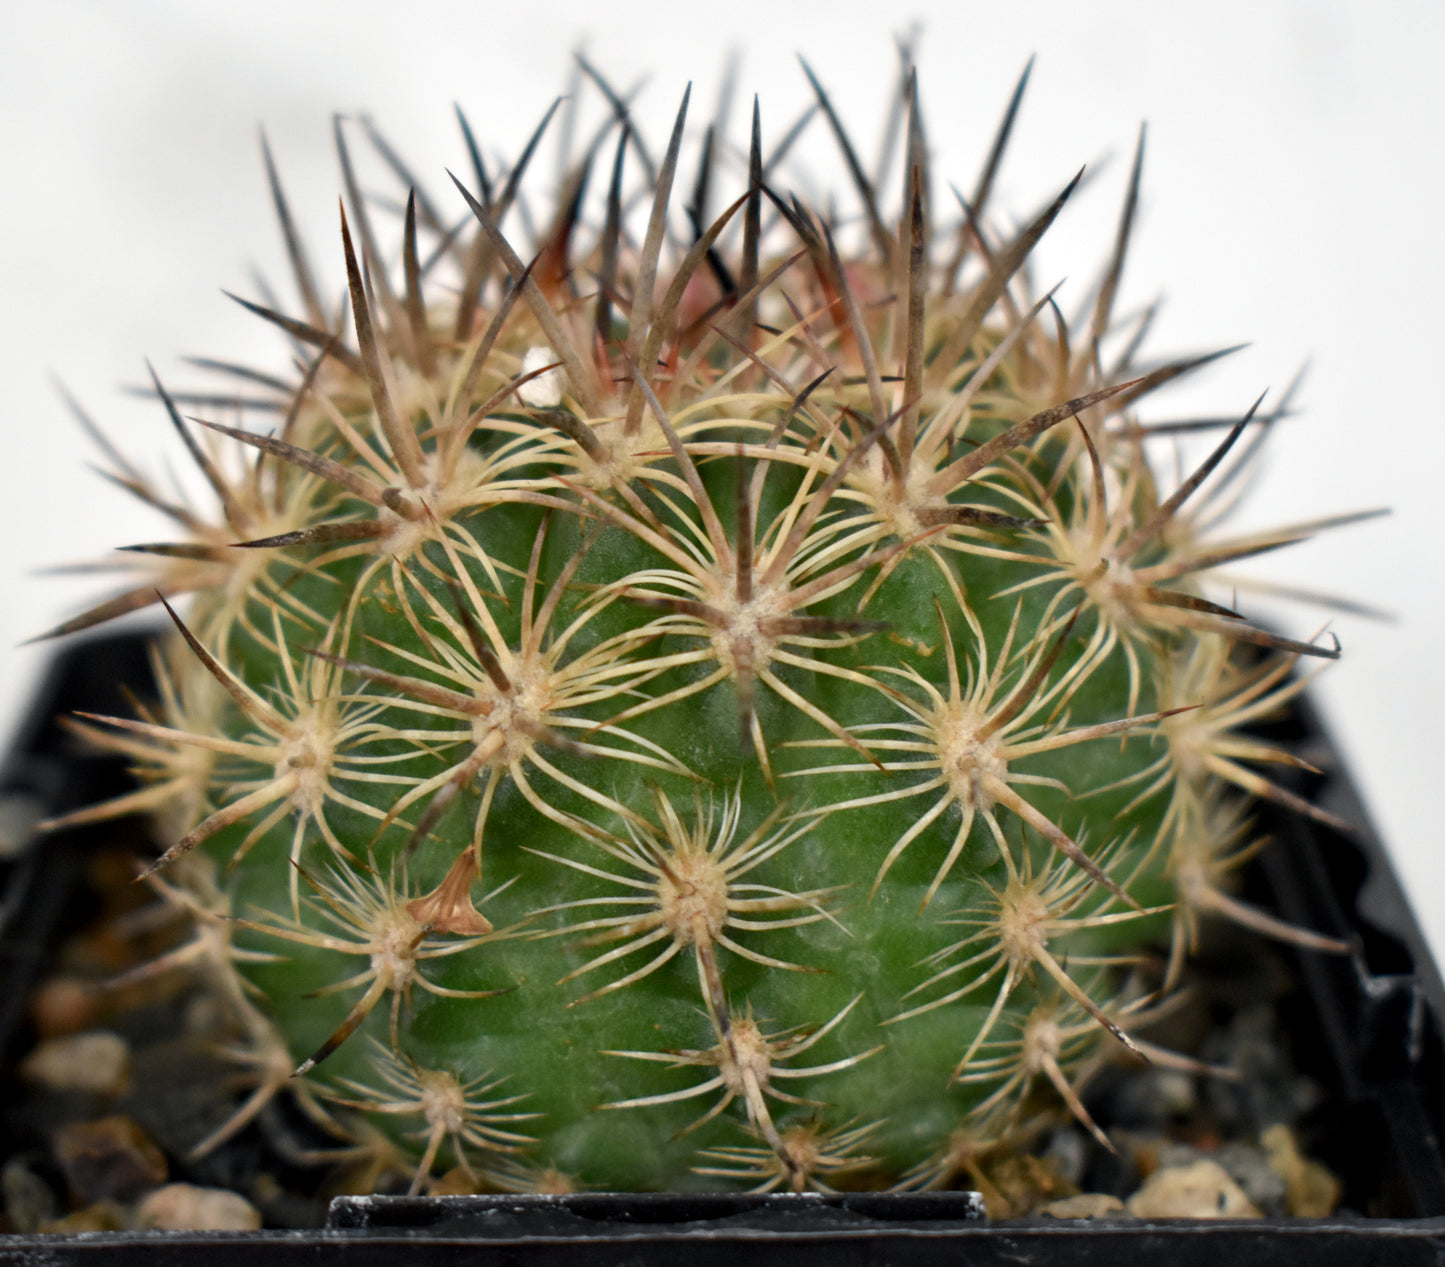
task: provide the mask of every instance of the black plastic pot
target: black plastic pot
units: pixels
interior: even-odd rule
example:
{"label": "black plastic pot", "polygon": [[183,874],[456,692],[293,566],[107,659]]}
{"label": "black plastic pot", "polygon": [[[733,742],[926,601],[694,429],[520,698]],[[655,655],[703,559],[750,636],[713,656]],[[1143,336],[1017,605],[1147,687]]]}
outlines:
{"label": "black plastic pot", "polygon": [[[973,1193],[809,1196],[613,1196],[336,1199],[323,1229],[250,1233],[94,1233],[75,1236],[0,1236],[0,1264],[143,1264],[147,1267],[226,1267],[256,1263],[356,1267],[475,1262],[657,1265],[812,1264],[1157,1264],[1218,1267],[1445,1264],[1445,990],[1384,853],[1307,700],[1273,734],[1325,772],[1296,790],[1356,826],[1348,836],[1264,806],[1258,819],[1275,841],[1248,876],[1249,896],[1286,920],[1354,941],[1354,955],[1291,954],[1296,989],[1281,1004],[1299,1064],[1325,1092],[1325,1106],[1312,1117],[1310,1148],[1344,1183],[1343,1206],[1359,1213],[1325,1220],[1173,1221],[1043,1220],[990,1224]],[[0,801],[14,818],[51,815],[114,794],[126,784],[115,763],[82,754],[54,719],[71,710],[114,711],[123,707],[118,681],[142,687],[147,677],[143,634],[73,644],[57,658],[0,776]],[[73,888],[99,833],[79,831],[49,838],[0,864],[0,1057],[11,1062],[24,1035],[26,998],[66,924],[75,920]]]}

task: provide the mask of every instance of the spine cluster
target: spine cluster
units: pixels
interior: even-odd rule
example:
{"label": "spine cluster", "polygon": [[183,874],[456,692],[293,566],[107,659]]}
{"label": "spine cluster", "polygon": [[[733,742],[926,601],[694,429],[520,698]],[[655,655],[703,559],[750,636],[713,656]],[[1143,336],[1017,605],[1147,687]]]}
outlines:
{"label": "spine cluster", "polygon": [[[971,199],[938,211],[912,75],[901,84],[902,162],[869,179],[819,82],[811,116],[765,147],[758,107],[737,158],[713,127],[687,158],[688,100],[655,158],[619,98],[587,67],[611,108],[551,203],[523,198],[550,112],[515,165],[495,171],[463,125],[473,169],[436,200],[370,135],[407,190],[397,233],[357,187],[349,129],[337,126],[348,197],[340,226],[346,301],[327,305],[266,155],[300,305],[292,312],[241,301],[292,340],[297,367],[286,377],[234,369],[261,421],[155,390],[215,495],[213,512],[175,505],[107,444],[116,479],[175,522],[177,539],[135,547],[135,584],[56,633],[163,603],[175,632],[156,652],[160,697],[144,716],[81,719],[76,729],[134,759],[140,790],[65,822],[146,809],[163,825],[150,882],[196,915],[187,953],[223,990],[253,1089],[203,1149],[240,1130],[271,1096],[290,1089],[326,1129],[370,1155],[376,1181],[465,1189],[915,1186],[968,1182],[981,1152],[1018,1139],[1057,1101],[1098,1136],[1079,1089],[1100,1060],[1164,1058],[1135,1035],[1178,979],[1203,915],[1218,914],[1328,950],[1334,943],[1280,925],[1227,893],[1227,874],[1251,843],[1247,797],[1266,796],[1323,818],[1266,773],[1297,760],[1245,732],[1299,689],[1292,665],[1339,651],[1254,626],[1211,583],[1231,561],[1288,544],[1340,518],[1231,540],[1211,527],[1283,406],[1220,425],[1218,444],[1198,468],[1162,488],[1150,459],[1174,428],[1139,422],[1138,402],[1213,357],[1141,363],[1142,318],[1113,311],[1140,179],[1136,160],[1117,241],[1089,307],[1072,322],[1029,278],[1027,259],[1079,181],[1012,234],[993,230],[989,199],[1017,96]],[[855,178],[836,220],[787,192],[780,163],[806,125],[831,132]],[[901,171],[901,212],[879,193]]]}

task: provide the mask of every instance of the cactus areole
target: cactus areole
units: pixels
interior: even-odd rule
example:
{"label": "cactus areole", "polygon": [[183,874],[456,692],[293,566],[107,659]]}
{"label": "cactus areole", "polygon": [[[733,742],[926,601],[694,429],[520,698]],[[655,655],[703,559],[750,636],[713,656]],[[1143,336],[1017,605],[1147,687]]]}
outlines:
{"label": "cactus areole", "polygon": [[[967,1186],[977,1160],[1063,1112],[1097,1135],[1079,1088],[1101,1061],[1169,1058],[1137,1035],[1170,997],[1204,916],[1221,914],[1329,950],[1228,895],[1228,871],[1251,843],[1247,798],[1264,795],[1324,817],[1270,779],[1270,765],[1299,762],[1242,731],[1298,690],[1292,664],[1339,648],[1266,633],[1235,608],[1218,569],[1345,518],[1230,539],[1210,528],[1283,403],[1223,422],[1202,464],[1164,480],[1174,426],[1141,422],[1138,402],[1212,356],[1138,363],[1143,320],[1114,307],[1140,176],[1136,159],[1117,240],[1080,318],[1071,320],[1029,278],[1028,255],[1077,187],[1077,177],[1022,228],[1003,229],[988,198],[1014,108],[968,201],[935,188],[911,74],[900,86],[901,145],[875,180],[866,176],[821,84],[808,127],[769,148],[754,105],[750,140],[735,147],[691,124],[685,97],[665,150],[650,151],[615,95],[605,122],[546,203],[529,162],[553,115],[511,168],[488,165],[464,124],[471,165],[428,196],[370,128],[367,135],[409,192],[388,204],[360,197],[351,154],[362,125],[337,124],[347,190],[340,226],[345,302],[323,298],[270,159],[265,160],[295,277],[294,307],[246,306],[287,334],[297,353],[290,377],[228,367],[244,409],[154,390],[214,493],[214,510],[179,508],[107,445],[117,479],[177,524],[177,539],[133,547],[134,584],[56,633],[163,602],[175,632],[156,652],[161,694],[137,716],[77,719],[75,728],[133,759],[140,790],[62,822],[147,810],[162,826],[149,882],[195,914],[190,955],[227,999],[245,1088],[211,1148],[283,1093],[372,1161],[370,1182],[419,1191]],[[790,192],[783,149],[837,146],[853,178],[819,205]]]}

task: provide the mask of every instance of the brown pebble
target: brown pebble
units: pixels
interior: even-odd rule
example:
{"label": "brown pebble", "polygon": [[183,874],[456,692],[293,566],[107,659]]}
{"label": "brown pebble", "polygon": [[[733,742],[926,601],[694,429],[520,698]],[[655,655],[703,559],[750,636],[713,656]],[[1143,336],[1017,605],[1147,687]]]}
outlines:
{"label": "brown pebble", "polygon": [[95,988],[82,979],[67,975],[56,975],[41,982],[32,995],[30,1009],[35,1028],[42,1038],[58,1037],[86,1029],[94,1025],[102,1009],[102,1000]]}
{"label": "brown pebble", "polygon": [[989,1208],[989,1217],[1017,1217],[1031,1212],[1046,1202],[1075,1195],[1076,1189],[1061,1178],[1047,1160],[1025,1155],[1004,1158],[990,1170],[989,1177],[995,1184],[999,1195],[1006,1204],[1006,1213],[998,1216]]}
{"label": "brown pebble", "polygon": [[157,1145],[132,1119],[124,1116],[114,1116],[91,1121],[70,1123],[60,1128],[54,1138],[54,1154],[68,1181],[73,1200],[78,1204],[86,1205],[109,1198],[124,1202],[133,1200],[166,1180],[168,1172],[166,1159]]}
{"label": "brown pebble", "polygon": [[1285,1180],[1287,1209],[1292,1216],[1305,1218],[1324,1218],[1333,1213],[1341,1195],[1341,1182],[1319,1162],[1303,1157],[1289,1128],[1281,1124],[1269,1128],[1261,1134],[1260,1143],[1267,1153],[1270,1167]]}
{"label": "brown pebble", "polygon": [[436,1196],[474,1195],[480,1191],[477,1176],[458,1166],[449,1170],[424,1189],[428,1195]]}
{"label": "brown pebble", "polygon": [[32,1050],[21,1063],[19,1071],[24,1081],[53,1090],[86,1093],[119,1097],[128,1093],[131,1084],[130,1051],[125,1039],[111,1032],[96,1030],[45,1040]]}
{"label": "brown pebble", "polygon": [[63,1217],[46,1223],[38,1230],[45,1234],[70,1235],[91,1232],[104,1232],[125,1230],[129,1224],[129,1211],[115,1200],[105,1199]]}
{"label": "brown pebble", "polygon": [[1065,1219],[1090,1219],[1102,1217],[1129,1217],[1124,1205],[1116,1196],[1100,1193],[1083,1193],[1059,1200],[1044,1206],[1040,1212],[1045,1215]]}
{"label": "brown pebble", "polygon": [[206,1231],[254,1231],[261,1229],[262,1219],[256,1207],[237,1193],[223,1189],[205,1188],[183,1183],[173,1183],[156,1189],[143,1199],[136,1210],[134,1226],[139,1229]]}
{"label": "brown pebble", "polygon": [[1242,1190],[1218,1163],[1205,1159],[1186,1166],[1171,1167],[1157,1172],[1126,1202],[1129,1214],[1142,1218],[1262,1218],[1262,1214],[1249,1200]]}

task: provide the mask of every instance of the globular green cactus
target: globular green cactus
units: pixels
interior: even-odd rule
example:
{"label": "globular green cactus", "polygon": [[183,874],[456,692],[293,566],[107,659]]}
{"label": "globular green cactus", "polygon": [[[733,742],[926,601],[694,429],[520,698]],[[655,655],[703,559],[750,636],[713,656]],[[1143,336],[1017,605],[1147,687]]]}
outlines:
{"label": "globular green cactus", "polygon": [[[1262,631],[1207,588],[1216,569],[1334,522],[1224,540],[1207,527],[1279,409],[1230,424],[1202,466],[1163,489],[1148,458],[1161,439],[1133,411],[1145,394],[1213,358],[1137,363],[1146,318],[1120,322],[1114,304],[1139,185],[1137,159],[1115,248],[1079,321],[1032,288],[1026,262],[1079,180],[1016,232],[995,230],[988,202],[1012,107],[970,201],[936,198],[912,78],[904,82],[900,212],[862,169],[820,84],[811,131],[830,130],[854,178],[827,215],[788,193],[781,151],[764,148],[757,114],[738,159],[711,130],[688,160],[686,98],[664,153],[654,161],[620,100],[551,203],[522,203],[534,142],[505,175],[489,171],[464,124],[473,170],[441,199],[428,198],[372,132],[409,191],[394,254],[382,203],[360,197],[343,128],[345,305],[325,303],[266,156],[301,304],[292,314],[246,302],[298,349],[294,377],[231,369],[271,413],[259,426],[182,416],[186,400],[155,389],[216,497],[214,516],[173,504],[111,449],[117,479],[183,528],[181,540],[135,547],[136,585],[65,626],[67,632],[162,600],[178,631],[157,654],[161,699],[145,716],[78,721],[79,730],[130,755],[145,780],[133,795],[65,821],[153,810],[166,834],[150,880],[197,915],[189,957],[215,977],[255,1086],[208,1147],[285,1089],[413,1190],[455,1189],[945,1186],[1060,1100],[1096,1135],[1078,1087],[1103,1058],[1161,1058],[1132,1036],[1176,979],[1202,914],[1219,913],[1330,949],[1228,896],[1226,874],[1249,840],[1247,796],[1268,795],[1321,817],[1258,770],[1294,758],[1240,732],[1295,692],[1294,660],[1339,651]],[[674,183],[690,164],[697,177],[682,225]]]}

